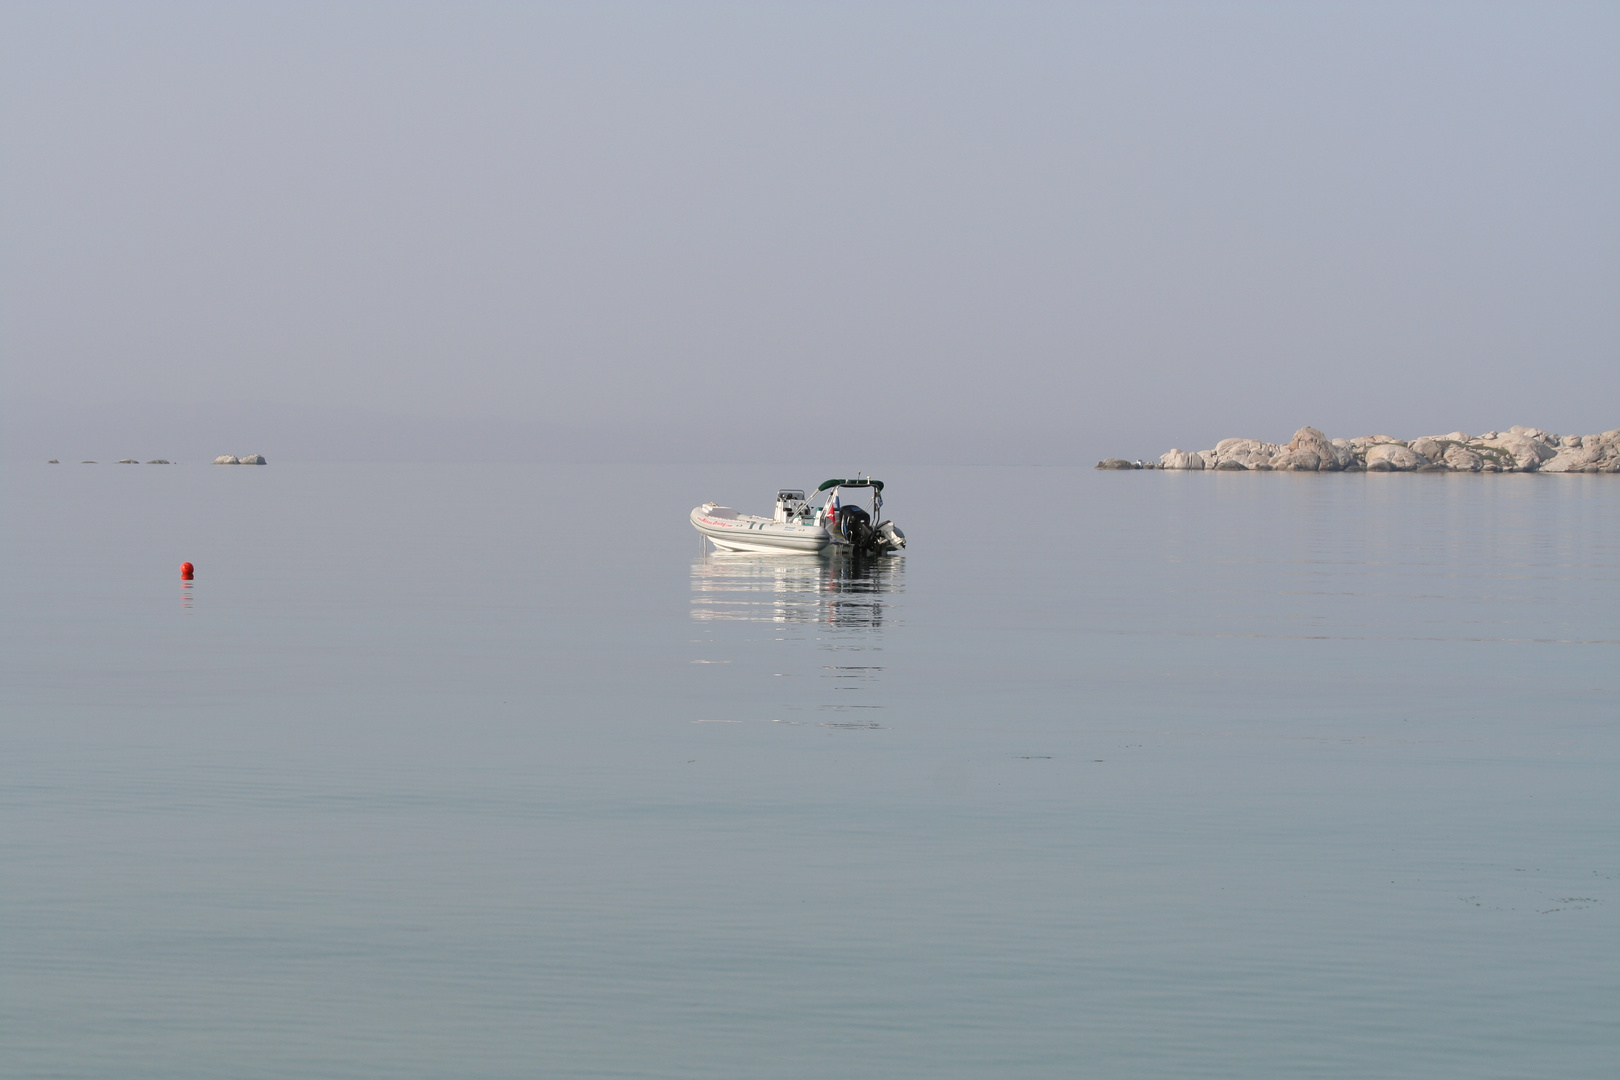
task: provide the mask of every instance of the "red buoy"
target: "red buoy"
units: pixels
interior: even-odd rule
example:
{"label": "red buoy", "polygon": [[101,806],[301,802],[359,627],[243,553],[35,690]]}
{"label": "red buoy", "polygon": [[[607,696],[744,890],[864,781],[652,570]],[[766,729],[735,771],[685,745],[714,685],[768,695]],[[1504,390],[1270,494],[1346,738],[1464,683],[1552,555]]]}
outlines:
{"label": "red buoy", "polygon": [[192,563],[188,562],[183,562],[180,567],[180,576],[182,580],[192,580],[194,577],[194,568]]}

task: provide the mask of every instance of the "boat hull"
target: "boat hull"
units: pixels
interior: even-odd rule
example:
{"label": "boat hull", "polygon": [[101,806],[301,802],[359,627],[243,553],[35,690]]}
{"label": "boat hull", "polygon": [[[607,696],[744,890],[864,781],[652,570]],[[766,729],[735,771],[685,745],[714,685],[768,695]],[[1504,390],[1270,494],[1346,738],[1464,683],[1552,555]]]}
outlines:
{"label": "boat hull", "polygon": [[821,552],[836,541],[823,526],[779,522],[772,519],[740,514],[723,507],[698,507],[691,512],[690,519],[694,528],[723,550],[748,552],[813,554]]}

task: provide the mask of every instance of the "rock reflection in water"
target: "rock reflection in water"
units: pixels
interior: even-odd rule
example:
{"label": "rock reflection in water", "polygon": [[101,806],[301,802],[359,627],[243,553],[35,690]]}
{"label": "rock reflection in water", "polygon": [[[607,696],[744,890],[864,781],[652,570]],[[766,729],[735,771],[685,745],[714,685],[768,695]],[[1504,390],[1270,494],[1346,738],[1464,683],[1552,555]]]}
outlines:
{"label": "rock reflection in water", "polygon": [[697,619],[822,625],[838,629],[869,631],[880,629],[884,620],[884,595],[899,592],[904,560],[896,555],[864,560],[840,556],[803,556],[716,552],[695,561],[692,567],[693,617]]}

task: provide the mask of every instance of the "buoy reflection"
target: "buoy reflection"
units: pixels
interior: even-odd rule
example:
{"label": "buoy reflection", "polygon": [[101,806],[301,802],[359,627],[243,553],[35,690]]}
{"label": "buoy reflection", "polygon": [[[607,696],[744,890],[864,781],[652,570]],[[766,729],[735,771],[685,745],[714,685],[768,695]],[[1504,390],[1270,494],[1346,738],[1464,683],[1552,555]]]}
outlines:
{"label": "buoy reflection", "polygon": [[188,611],[193,609],[193,595],[194,583],[188,580],[181,583],[180,604],[182,611]]}

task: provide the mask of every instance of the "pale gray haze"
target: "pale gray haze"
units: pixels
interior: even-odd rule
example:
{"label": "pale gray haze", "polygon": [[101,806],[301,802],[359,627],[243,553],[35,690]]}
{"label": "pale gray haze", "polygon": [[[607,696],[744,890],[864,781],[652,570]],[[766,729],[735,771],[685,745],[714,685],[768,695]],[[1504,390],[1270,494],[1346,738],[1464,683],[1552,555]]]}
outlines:
{"label": "pale gray haze", "polygon": [[882,462],[1070,462],[1206,445],[1227,434],[1282,440],[1304,423],[1337,435],[1477,430],[1521,423],[1578,433],[1620,426],[1620,4],[162,4],[5,4],[0,29],[3,117],[2,449],[7,458],[180,457],[259,451],[276,460],[359,457]]}

